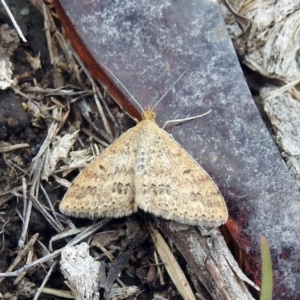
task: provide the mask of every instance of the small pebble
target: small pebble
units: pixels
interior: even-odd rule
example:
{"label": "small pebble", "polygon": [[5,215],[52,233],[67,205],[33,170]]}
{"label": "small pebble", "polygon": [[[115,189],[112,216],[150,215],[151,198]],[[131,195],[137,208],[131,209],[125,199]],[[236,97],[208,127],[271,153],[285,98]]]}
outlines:
{"label": "small pebble", "polygon": [[30,11],[29,10],[28,8],[24,8],[20,11],[20,15],[24,16],[28,15]]}

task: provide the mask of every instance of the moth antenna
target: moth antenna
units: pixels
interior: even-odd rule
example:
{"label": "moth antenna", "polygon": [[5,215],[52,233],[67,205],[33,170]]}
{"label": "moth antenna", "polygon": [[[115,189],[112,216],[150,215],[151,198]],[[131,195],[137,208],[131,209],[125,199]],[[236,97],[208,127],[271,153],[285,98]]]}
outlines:
{"label": "moth antenna", "polygon": [[154,109],[157,105],[158,105],[160,101],[164,99],[164,98],[168,93],[178,82],[184,75],[189,69],[188,67],[179,77],[172,85],[172,86],[168,88],[168,89],[154,105],[152,108],[153,111]]}
{"label": "moth antenna", "polygon": [[211,110],[207,111],[206,113],[199,115],[191,117],[188,117],[183,119],[179,119],[169,120],[165,122],[162,128],[163,129],[165,128],[167,124],[172,123],[177,123],[177,125],[188,121],[203,117],[204,116],[208,115],[211,111]]}
{"label": "moth antenna", "polygon": [[114,74],[111,70],[102,63],[101,65],[106,69],[109,73],[122,87],[128,94],[131,98],[138,106],[141,110],[143,112],[145,112],[143,108],[139,103],[129,91],[119,79]]}

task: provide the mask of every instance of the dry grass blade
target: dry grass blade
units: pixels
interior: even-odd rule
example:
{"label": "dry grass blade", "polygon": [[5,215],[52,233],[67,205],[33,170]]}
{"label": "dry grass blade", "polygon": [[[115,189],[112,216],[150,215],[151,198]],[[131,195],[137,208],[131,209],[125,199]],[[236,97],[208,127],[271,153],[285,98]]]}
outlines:
{"label": "dry grass blade", "polygon": [[50,13],[45,3],[43,1],[42,8],[43,6],[44,24],[44,30],[45,30],[48,47],[51,64],[54,64],[54,53],[51,36],[51,29],[53,22],[51,22],[52,18]]}
{"label": "dry grass blade", "polygon": [[4,146],[0,147],[0,153],[3,153],[13,151],[18,149],[30,147],[31,146],[27,143],[21,143],[23,144],[19,144],[8,146]]}
{"label": "dry grass blade", "polygon": [[187,299],[191,300],[196,299],[188,282],[185,276],[176,259],[161,235],[156,229],[152,228],[151,227],[152,231],[151,236],[157,250],[159,254],[161,259],[163,262],[168,273],[174,284],[183,298],[183,299]]}
{"label": "dry grass blade", "polygon": [[42,289],[42,293],[46,294],[60,297],[69,299],[73,299],[75,298],[72,294],[71,292],[67,291],[60,290],[51,288],[46,287],[48,288],[43,287],[45,288]]}
{"label": "dry grass blade", "polygon": [[52,253],[53,250],[52,245],[53,242],[70,236],[76,234],[80,233],[87,229],[86,227],[82,228],[74,228],[69,230],[56,235],[51,238],[49,242],[49,249]]}

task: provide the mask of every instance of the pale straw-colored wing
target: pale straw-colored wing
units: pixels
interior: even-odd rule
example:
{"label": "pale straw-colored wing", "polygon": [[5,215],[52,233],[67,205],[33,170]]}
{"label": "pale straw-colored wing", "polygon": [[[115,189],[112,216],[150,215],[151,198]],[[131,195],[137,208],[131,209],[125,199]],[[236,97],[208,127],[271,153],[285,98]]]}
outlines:
{"label": "pale straw-colored wing", "polygon": [[226,222],[228,217],[227,207],[222,196],[214,182],[204,169],[172,138],[165,131],[161,129],[152,121],[144,121],[142,125],[140,135],[142,139],[139,146],[137,156],[137,167],[135,176],[136,202],[139,208],[145,211],[161,217],[192,225],[217,227]]}
{"label": "pale straw-colored wing", "polygon": [[64,197],[60,205],[60,211],[67,215],[77,217],[87,217],[93,219],[105,217],[113,217],[115,218],[129,215],[137,210],[134,200],[134,173],[139,135],[139,128],[139,124],[125,133],[105,150],[80,173],[69,188]]}

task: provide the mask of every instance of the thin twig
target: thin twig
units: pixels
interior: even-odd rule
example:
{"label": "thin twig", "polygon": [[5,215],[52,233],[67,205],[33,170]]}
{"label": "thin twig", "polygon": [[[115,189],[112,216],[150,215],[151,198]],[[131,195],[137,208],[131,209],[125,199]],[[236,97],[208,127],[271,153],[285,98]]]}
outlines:
{"label": "thin twig", "polygon": [[[23,88],[23,91],[30,93],[38,93],[45,94],[45,96],[65,96],[63,97],[70,96],[81,96],[81,97],[90,95],[93,93],[92,90],[76,91],[72,90],[74,89],[67,90],[69,89],[65,89],[64,90],[65,86],[57,88],[44,88],[35,86]],[[20,91],[18,90],[17,90],[18,92]]]}
{"label": "thin twig", "polygon": [[53,250],[52,245],[53,242],[70,236],[76,234],[80,233],[87,229],[87,227],[82,227],[84,228],[74,228],[64,232],[56,235],[51,238],[49,242],[49,249],[52,253]]}
{"label": "thin twig", "polygon": [[30,96],[29,96],[24,93],[15,87],[12,87],[12,89],[14,92],[14,93],[23,97],[26,99],[34,101],[33,100]]}
{"label": "thin twig", "polygon": [[36,160],[34,160],[32,165],[30,174],[31,180],[31,185],[30,193],[28,194],[38,195],[39,191],[39,187],[41,178],[42,167],[43,168],[45,160],[45,156],[43,155]]}
{"label": "thin twig", "polygon": [[58,260],[57,260],[55,261],[54,261],[46,276],[43,281],[40,287],[38,288],[34,297],[33,300],[37,300],[40,295],[42,291],[42,290],[49,279],[49,278],[52,273],[58,262]]}
{"label": "thin twig", "polygon": [[100,144],[105,147],[107,147],[110,145],[108,144],[104,141],[99,138],[89,130],[85,128],[81,128],[80,130],[84,133],[92,138]]}
{"label": "thin twig", "polygon": [[52,204],[49,197],[42,184],[40,186],[41,190],[45,197],[49,206],[50,210],[56,221],[60,226],[60,227],[63,231],[63,225],[61,224],[59,219],[57,218],[56,213]]}
{"label": "thin twig", "polygon": [[[54,120],[53,120],[51,124],[48,128],[48,131],[47,136],[39,150],[37,154],[33,159],[32,161],[34,162],[43,155],[48,148],[55,136],[56,131],[57,133],[58,122]],[[41,166],[40,164],[39,166]]]}
{"label": "thin twig", "polygon": [[24,217],[24,220],[22,228],[22,232],[20,237],[18,243],[19,248],[22,248],[25,242],[27,234],[27,232],[29,225],[32,208],[32,202],[30,198],[27,205],[26,213]]}
{"label": "thin twig", "polygon": [[113,135],[111,130],[109,126],[106,118],[102,107],[99,100],[98,96],[95,91],[94,95],[94,99],[100,115],[102,119],[104,126],[109,136],[113,139]]}
{"label": "thin twig", "polygon": [[23,219],[25,219],[27,206],[27,187],[26,178],[24,177],[22,178],[22,182],[23,198]]}
{"label": "thin twig", "polygon": [[68,228],[72,229],[76,229],[76,227],[70,219],[66,216],[62,214],[58,213],[57,212],[57,216],[61,219],[60,220],[64,221],[67,225]]}
{"label": "thin twig", "polygon": [[43,215],[46,220],[56,231],[60,233],[61,232],[64,230],[63,226],[53,218],[41,203],[37,200],[35,196],[31,195],[30,194],[30,199],[31,199],[36,209]]}
{"label": "thin twig", "polygon": [[23,198],[23,214],[22,218],[23,218],[22,232],[20,237],[18,243],[19,248],[22,248],[25,242],[27,231],[29,224],[30,217],[31,213],[32,203],[30,200],[28,204],[27,197],[27,188],[26,179],[22,177]]}
{"label": "thin twig", "polygon": [[113,123],[114,128],[118,131],[120,130],[120,127],[114,116],[109,107],[106,100],[104,98],[101,92],[100,91],[99,87],[97,85],[93,80],[92,83],[94,82],[93,87],[93,89],[95,89],[101,101],[101,102],[105,109],[108,115]]}
{"label": "thin twig", "polygon": [[158,275],[160,283],[162,286],[166,284],[165,283],[161,269],[160,265],[161,267],[161,265],[158,260],[157,252],[154,249],[154,256],[155,264],[157,267]]}
{"label": "thin twig", "polygon": [[23,174],[28,175],[28,172],[19,167],[18,165],[13,162],[9,159],[6,159],[5,162],[12,168],[14,167],[15,168],[22,172]]}
{"label": "thin twig", "polygon": [[22,143],[20,144],[12,145],[8,146],[4,146],[0,147],[0,153],[3,153],[12,151],[23,148],[27,148],[31,146],[27,143]]}
{"label": "thin twig", "polygon": [[274,90],[274,91],[269,92],[268,98],[267,96],[264,100],[265,101],[269,101],[269,100],[274,98],[284,93],[298,84],[299,84],[300,80],[300,78],[297,79],[279,88]]}
{"label": "thin twig", "polygon": [[45,3],[43,1],[43,6],[44,24],[44,30],[46,34],[46,37],[48,48],[50,59],[51,64],[54,64],[54,57],[52,41],[51,36],[51,23],[49,19],[49,12],[47,7]]}
{"label": "thin twig", "polygon": [[15,28],[23,42],[27,42],[27,41],[22,32],[15,19],[5,1],[6,0],[1,0],[1,2],[3,5],[13,24]]}

